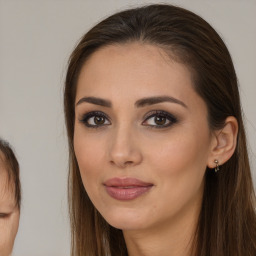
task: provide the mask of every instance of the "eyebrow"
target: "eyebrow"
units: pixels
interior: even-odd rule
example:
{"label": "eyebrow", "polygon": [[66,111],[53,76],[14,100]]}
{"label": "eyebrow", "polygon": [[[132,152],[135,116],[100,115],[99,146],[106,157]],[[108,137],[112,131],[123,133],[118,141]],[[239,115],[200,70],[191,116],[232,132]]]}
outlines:
{"label": "eyebrow", "polygon": [[186,104],[180,100],[173,97],[167,96],[158,96],[154,97],[150,97],[141,99],[137,101],[136,100],[135,106],[138,107],[143,107],[147,105],[151,105],[160,103],[165,102],[169,102],[178,104],[186,108],[188,108]]}
{"label": "eyebrow", "polygon": [[[148,105],[152,105],[165,102],[169,102],[178,104],[186,108],[188,108],[186,104],[180,100],[173,97],[167,96],[154,96],[156,97],[151,97],[143,98],[139,100],[136,101],[135,104],[136,107],[143,107]],[[108,100],[102,99],[103,98],[89,97],[82,97],[76,104],[76,106],[81,104],[85,102],[93,104],[110,108],[112,107],[112,103]]]}
{"label": "eyebrow", "polygon": [[76,104],[76,106],[84,102],[90,103],[101,106],[108,107],[110,107],[108,108],[112,107],[112,103],[108,100],[103,99],[94,97],[84,97],[80,99]]}

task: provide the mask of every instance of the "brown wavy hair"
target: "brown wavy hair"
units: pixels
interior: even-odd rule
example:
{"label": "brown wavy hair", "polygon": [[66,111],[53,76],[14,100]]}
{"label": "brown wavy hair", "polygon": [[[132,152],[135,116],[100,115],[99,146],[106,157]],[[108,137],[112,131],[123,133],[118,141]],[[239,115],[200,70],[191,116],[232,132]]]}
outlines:
{"label": "brown wavy hair", "polygon": [[119,256],[128,255],[122,231],[111,227],[96,210],[85,191],[73,147],[74,125],[74,111],[77,81],[81,68],[93,53],[104,46],[134,42],[138,42],[157,46],[163,49],[169,54],[170,58],[186,65],[193,75],[194,89],[200,95],[207,105],[209,126],[211,130],[223,128],[227,116],[233,116],[237,119],[239,127],[236,150],[230,160],[222,166],[221,171],[216,174],[207,168],[205,174],[205,184],[203,200],[194,241],[195,241],[194,255],[201,256],[256,256],[256,227],[255,198],[248,157],[245,132],[243,123],[237,79],[231,57],[228,50],[219,35],[207,22],[197,15],[185,9],[170,5],[150,5],[143,7],[122,11],[107,18],[95,26],[83,36],[70,57],[66,78],[64,96],[64,106],[69,147],[70,166],[69,177],[69,203],[72,238],[72,256],[108,256]]}

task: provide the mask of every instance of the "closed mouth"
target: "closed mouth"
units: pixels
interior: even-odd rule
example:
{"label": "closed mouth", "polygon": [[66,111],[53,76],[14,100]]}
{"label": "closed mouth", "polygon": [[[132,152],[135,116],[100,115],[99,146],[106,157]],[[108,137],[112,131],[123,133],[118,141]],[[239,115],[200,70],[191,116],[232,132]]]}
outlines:
{"label": "closed mouth", "polygon": [[124,201],[136,199],[138,197],[144,194],[150,190],[153,186],[153,184],[151,183],[146,182],[133,178],[112,178],[114,179],[107,180],[104,184],[105,187],[108,194],[113,198],[117,200],[124,200]]}

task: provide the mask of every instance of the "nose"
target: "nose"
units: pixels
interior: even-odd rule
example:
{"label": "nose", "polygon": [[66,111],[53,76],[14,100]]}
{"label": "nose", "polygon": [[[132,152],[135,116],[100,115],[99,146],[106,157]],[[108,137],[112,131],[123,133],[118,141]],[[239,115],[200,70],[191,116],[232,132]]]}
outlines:
{"label": "nose", "polygon": [[141,163],[143,159],[141,150],[140,149],[139,145],[138,138],[136,138],[136,134],[133,134],[132,130],[127,128],[121,128],[121,127],[115,131],[111,139],[109,154],[110,162],[111,164],[116,166],[120,168],[124,168],[128,166],[135,166]]}

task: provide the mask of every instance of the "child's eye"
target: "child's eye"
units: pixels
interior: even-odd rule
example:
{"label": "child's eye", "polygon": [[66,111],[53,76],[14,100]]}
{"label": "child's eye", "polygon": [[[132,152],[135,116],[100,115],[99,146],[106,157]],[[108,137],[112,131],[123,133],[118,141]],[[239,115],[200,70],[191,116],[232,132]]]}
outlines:
{"label": "child's eye", "polygon": [[143,121],[143,125],[148,126],[150,126],[156,128],[163,128],[168,127],[177,122],[177,120],[174,116],[167,112],[158,110],[156,111],[155,111],[148,113],[146,118],[144,122]]}
{"label": "child's eye", "polygon": [[99,111],[95,112],[90,112],[84,115],[82,119],[80,121],[86,125],[88,127],[92,128],[96,128],[102,126],[109,125],[112,123],[108,120],[110,119],[102,112],[98,112]]}
{"label": "child's eye", "polygon": [[1,219],[6,218],[10,215],[7,213],[0,213],[0,218],[3,218]]}

